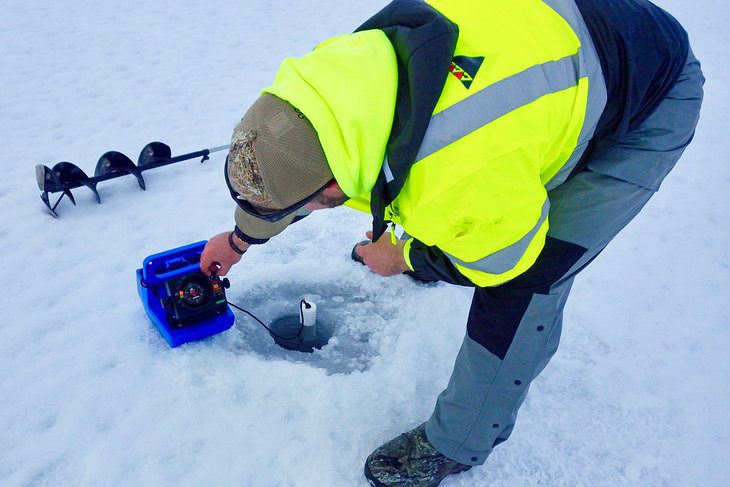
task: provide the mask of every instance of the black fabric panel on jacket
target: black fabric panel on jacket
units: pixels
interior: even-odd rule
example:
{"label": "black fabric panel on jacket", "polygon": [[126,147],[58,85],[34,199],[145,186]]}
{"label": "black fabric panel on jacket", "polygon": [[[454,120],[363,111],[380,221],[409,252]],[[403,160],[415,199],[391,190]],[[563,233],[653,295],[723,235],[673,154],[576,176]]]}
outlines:
{"label": "black fabric panel on jacket", "polygon": [[474,284],[467,278],[460,273],[444,253],[436,247],[430,247],[414,238],[411,244],[411,248],[409,256],[413,269],[413,274],[420,280],[429,282],[442,281],[453,284],[470,287],[474,287]]}
{"label": "black fabric panel on jacket", "polygon": [[395,0],[361,26],[356,31],[379,29],[383,31],[392,43],[398,62],[398,86],[394,121],[387,149],[389,164],[395,179],[388,184],[381,172],[371,195],[371,210],[374,220],[373,224],[374,240],[378,239],[385,230],[384,215],[385,207],[391,203],[400,191],[419,150],[432,115],[446,81],[458,38],[458,27],[437,11],[424,2],[416,0]]}
{"label": "black fabric panel on jacket", "polygon": [[587,26],[600,60],[608,93],[608,103],[599,122],[596,134],[597,138],[609,137],[617,140],[640,125],[658,106],[679,77],[688,56],[689,44],[687,33],[671,15],[647,0],[575,0]]}
{"label": "black fabric panel on jacket", "polygon": [[587,249],[575,244],[550,237],[547,237],[545,245],[535,264],[527,271],[513,280],[499,286],[490,288],[476,288],[469,314],[467,325],[467,332],[469,337],[501,359],[505,357],[534,294],[548,294],[551,286],[563,278],[585,253]]}
{"label": "black fabric panel on jacket", "polygon": [[305,214],[303,215],[297,215],[294,219],[289,225],[299,222],[308,216],[310,214]]}

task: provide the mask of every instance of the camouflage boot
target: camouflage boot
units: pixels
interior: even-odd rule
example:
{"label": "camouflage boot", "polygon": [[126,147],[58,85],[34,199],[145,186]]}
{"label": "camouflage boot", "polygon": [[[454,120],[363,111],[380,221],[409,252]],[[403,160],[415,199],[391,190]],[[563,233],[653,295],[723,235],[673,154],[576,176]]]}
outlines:
{"label": "camouflage boot", "polygon": [[470,470],[471,466],[461,464],[446,457],[438,452],[429,442],[426,437],[424,424],[386,443],[377,449],[366,459],[364,474],[374,487],[436,487],[446,476]]}

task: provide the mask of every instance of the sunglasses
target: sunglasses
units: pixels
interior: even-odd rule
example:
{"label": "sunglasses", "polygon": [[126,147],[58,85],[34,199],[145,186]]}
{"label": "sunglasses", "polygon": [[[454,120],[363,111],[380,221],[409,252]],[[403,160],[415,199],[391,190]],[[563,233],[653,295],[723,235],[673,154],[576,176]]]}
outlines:
{"label": "sunglasses", "polygon": [[307,204],[312,201],[318,196],[330,185],[331,181],[328,182],[312,195],[284,209],[263,213],[252,204],[246,200],[237,192],[233,188],[228,176],[228,155],[226,158],[224,172],[226,182],[231,195],[241,209],[248,214],[261,220],[273,223],[281,220],[300,209]]}

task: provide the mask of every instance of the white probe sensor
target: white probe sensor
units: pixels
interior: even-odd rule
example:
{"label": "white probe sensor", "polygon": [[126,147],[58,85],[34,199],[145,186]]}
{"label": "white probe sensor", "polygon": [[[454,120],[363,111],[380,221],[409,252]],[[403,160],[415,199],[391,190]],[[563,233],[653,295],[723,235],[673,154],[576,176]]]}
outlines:
{"label": "white probe sensor", "polygon": [[317,304],[309,302],[304,299],[302,299],[300,303],[300,309],[301,323],[303,327],[313,327],[316,325],[317,315]]}

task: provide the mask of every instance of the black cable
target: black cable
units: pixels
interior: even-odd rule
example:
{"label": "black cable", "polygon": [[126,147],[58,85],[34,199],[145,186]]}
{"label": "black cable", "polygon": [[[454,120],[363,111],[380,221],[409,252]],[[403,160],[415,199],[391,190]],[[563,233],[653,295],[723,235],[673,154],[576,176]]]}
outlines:
{"label": "black cable", "polygon": [[[246,314],[255,320],[273,336],[281,340],[293,340],[300,336],[303,329],[303,318],[300,322],[300,326],[297,332],[294,336],[288,337],[284,337],[279,335],[273,331],[261,320],[252,313],[247,310],[240,307],[234,304],[229,301],[226,301],[229,305],[238,310]],[[300,305],[300,316],[301,314],[301,303]]]}
{"label": "black cable", "polygon": [[[299,337],[303,330],[303,326],[304,321],[302,308],[302,304],[304,301],[300,302],[300,326],[297,332],[294,336],[288,337],[284,337],[276,333],[268,326],[261,320],[252,313],[247,310],[240,307],[227,300],[226,299],[226,303],[232,307],[246,314],[255,320],[273,336],[279,339],[284,341],[293,340]],[[149,286],[143,278],[140,281],[141,286],[146,289],[149,289]]]}

